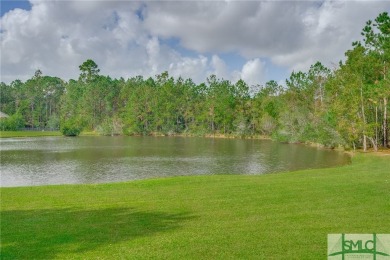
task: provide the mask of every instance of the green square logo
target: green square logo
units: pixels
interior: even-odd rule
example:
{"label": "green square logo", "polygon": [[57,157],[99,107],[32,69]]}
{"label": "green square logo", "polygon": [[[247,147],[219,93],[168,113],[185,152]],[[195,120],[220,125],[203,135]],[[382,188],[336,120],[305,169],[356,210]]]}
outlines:
{"label": "green square logo", "polygon": [[390,260],[390,234],[328,234],[328,251],[327,255],[329,260],[351,260],[355,259],[374,260]]}

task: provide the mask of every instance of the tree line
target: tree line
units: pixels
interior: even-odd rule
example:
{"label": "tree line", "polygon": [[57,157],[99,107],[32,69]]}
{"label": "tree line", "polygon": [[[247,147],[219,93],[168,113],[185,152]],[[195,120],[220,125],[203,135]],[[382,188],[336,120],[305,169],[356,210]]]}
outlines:
{"label": "tree line", "polygon": [[162,134],[166,135],[183,134],[199,135],[218,134],[245,136],[264,135],[280,141],[291,142],[310,142],[319,143],[329,147],[362,148],[387,148],[389,142],[388,115],[390,91],[390,19],[388,13],[383,12],[373,21],[368,21],[362,31],[363,41],[353,43],[352,48],[345,53],[346,59],[338,64],[337,68],[328,69],[319,62],[312,65],[307,72],[292,72],[284,87],[272,80],[261,86],[252,94],[247,83],[240,79],[236,83],[211,75],[204,83],[196,84],[190,79],[173,78],[166,72],[147,78],[140,76],[127,79],[113,79],[99,74],[98,65],[92,60],[88,60],[79,66],[80,74],[79,79],[66,81],[56,77],[44,76],[40,70],[36,71],[34,76],[25,82],[15,80],[9,84],[1,83],[0,110],[12,116],[0,122],[0,129],[5,130],[15,129],[25,125],[30,127],[61,128],[64,134],[77,135],[82,129],[95,130],[104,135],[141,135]]}

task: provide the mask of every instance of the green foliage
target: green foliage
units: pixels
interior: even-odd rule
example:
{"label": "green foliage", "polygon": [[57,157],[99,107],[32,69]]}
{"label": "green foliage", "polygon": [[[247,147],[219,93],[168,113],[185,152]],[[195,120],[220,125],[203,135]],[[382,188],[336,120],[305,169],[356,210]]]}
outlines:
{"label": "green foliage", "polygon": [[47,124],[47,128],[52,129],[57,129],[58,131],[60,124],[60,119],[58,115],[54,114],[50,116],[48,121]]}
{"label": "green foliage", "polygon": [[105,118],[107,119],[103,120],[102,124],[97,127],[97,132],[101,135],[109,136],[120,135],[123,133],[122,128],[123,126],[120,119],[116,118],[111,119]]}
{"label": "green foliage", "polygon": [[18,114],[15,114],[7,118],[0,119],[0,130],[3,131],[15,131],[20,129],[24,127],[24,123],[25,123],[22,115]]}
{"label": "green foliage", "polygon": [[0,110],[8,114],[20,113],[28,126],[55,128],[60,124],[67,127],[67,119],[82,118],[82,125],[86,130],[98,132],[103,135],[124,134],[128,135],[179,134],[206,135],[214,134],[243,136],[260,134],[274,137],[278,140],[293,142],[315,142],[331,147],[343,146],[348,147],[387,147],[389,142],[390,70],[390,19],[387,13],[381,13],[374,22],[368,21],[362,32],[363,42],[355,42],[346,53],[346,61],[340,63],[340,67],[332,71],[318,61],[305,71],[293,71],[283,87],[273,80],[261,85],[254,92],[242,79],[234,83],[211,74],[205,83],[195,84],[191,79],[173,78],[167,72],[145,79],[140,76],[127,79],[113,79],[108,76],[99,75],[98,66],[91,58],[80,65],[80,79],[65,82],[58,78],[45,76],[38,70],[31,79],[24,82],[17,80],[8,85],[4,83],[0,83]]}
{"label": "green foliage", "polygon": [[79,66],[79,68],[81,72],[79,79],[84,82],[90,82],[94,80],[97,76],[100,71],[100,69],[98,69],[98,66],[93,60],[89,59]]}
{"label": "green foliage", "polygon": [[290,132],[280,129],[277,131],[272,133],[272,139],[277,141],[285,143],[292,142],[293,142],[293,138]]}
{"label": "green foliage", "polygon": [[63,135],[68,136],[78,136],[81,132],[83,129],[82,125],[78,119],[73,118],[65,121],[61,124],[61,126],[60,130]]}

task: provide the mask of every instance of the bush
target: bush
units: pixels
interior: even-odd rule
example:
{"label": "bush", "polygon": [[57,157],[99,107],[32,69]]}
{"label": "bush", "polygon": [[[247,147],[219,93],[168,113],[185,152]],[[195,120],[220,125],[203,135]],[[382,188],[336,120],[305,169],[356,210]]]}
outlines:
{"label": "bush", "polygon": [[109,136],[120,135],[124,132],[122,130],[123,126],[123,125],[120,119],[116,118],[111,119],[107,118],[95,129],[101,135]]}
{"label": "bush", "polygon": [[274,134],[277,127],[277,122],[274,118],[267,114],[266,114],[261,118],[260,125],[262,134],[269,135],[267,136]]}
{"label": "bush", "polygon": [[49,118],[49,119],[47,123],[47,127],[50,129],[59,129],[60,124],[60,120],[58,116],[54,114]]}
{"label": "bush", "polygon": [[10,117],[3,119],[0,120],[0,130],[5,131],[15,131],[20,129],[24,127],[24,121],[23,117],[19,114],[15,114],[11,116]]}
{"label": "bush", "polygon": [[72,119],[65,121],[61,126],[60,130],[63,135],[68,136],[77,136],[81,133],[82,129],[82,127],[78,120]]}
{"label": "bush", "polygon": [[272,139],[279,142],[286,143],[291,142],[292,138],[291,134],[284,130],[278,130],[272,134]]}

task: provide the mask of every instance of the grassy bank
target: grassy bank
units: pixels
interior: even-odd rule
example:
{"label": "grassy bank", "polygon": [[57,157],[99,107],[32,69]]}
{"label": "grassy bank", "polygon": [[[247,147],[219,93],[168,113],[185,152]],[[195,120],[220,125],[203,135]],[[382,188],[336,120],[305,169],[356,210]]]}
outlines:
{"label": "grassy bank", "polygon": [[353,160],[353,164],[345,167],[255,176],[224,175],[169,178],[100,185],[74,185],[10,188],[1,188],[1,255],[3,259],[45,259],[49,258],[68,259],[246,259],[326,259],[328,233],[390,233],[390,156],[357,155]]}
{"label": "grassy bank", "polygon": [[[34,137],[53,136],[62,136],[62,133],[58,131],[0,131],[0,138],[9,138],[28,137]],[[83,132],[79,135],[84,136],[97,136],[99,135],[95,132]]]}
{"label": "grassy bank", "polygon": [[24,137],[33,137],[52,136],[61,136],[62,134],[58,131],[0,131],[0,138],[5,138]]}

